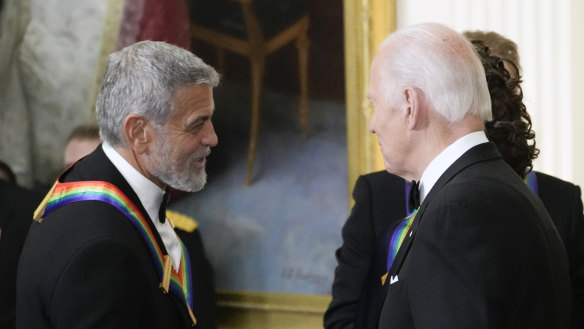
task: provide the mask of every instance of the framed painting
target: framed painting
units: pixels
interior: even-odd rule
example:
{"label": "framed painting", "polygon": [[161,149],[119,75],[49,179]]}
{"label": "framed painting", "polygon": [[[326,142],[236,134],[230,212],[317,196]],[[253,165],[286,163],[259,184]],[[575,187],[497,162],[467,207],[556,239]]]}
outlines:
{"label": "framed painting", "polygon": [[[250,184],[245,185],[249,153],[250,109],[253,105],[253,70],[250,66],[253,60],[239,54],[217,51],[216,47],[193,39],[193,51],[201,54],[204,60],[222,67],[223,83],[215,93],[216,107],[215,122],[220,143],[208,161],[209,182],[204,191],[186,196],[170,206],[198,220],[208,256],[214,266],[221,316],[221,325],[225,327],[256,327],[260,320],[263,328],[293,322],[298,328],[322,327],[322,315],[330,300],[330,294],[336,263],[334,252],[341,244],[341,230],[350,208],[350,190],[359,174],[382,168],[376,142],[367,129],[371,109],[366,97],[370,62],[379,44],[395,25],[393,1],[347,0],[341,5],[333,1],[313,2],[308,7],[310,20],[309,129],[304,136],[298,111],[302,79],[296,74],[298,52],[294,45],[286,46],[267,57],[263,73],[260,113],[261,123]],[[344,85],[344,94],[338,95],[339,79]]]}
{"label": "framed painting", "polygon": [[[215,90],[215,113],[213,119],[219,141],[208,159],[208,183],[203,191],[184,195],[170,203],[169,209],[190,216],[197,221],[208,257],[214,268],[220,315],[219,325],[223,328],[322,328],[322,316],[328,304],[336,265],[335,250],[341,246],[341,230],[351,207],[350,192],[358,175],[382,168],[376,141],[367,129],[371,108],[367,100],[369,66],[379,44],[395,25],[395,1],[374,0],[306,1],[306,12],[292,15],[308,15],[308,38],[286,39],[289,35],[265,45],[266,52],[251,54],[217,45],[232,42],[216,34],[209,39],[193,36],[192,51],[208,63],[216,67],[222,75],[221,85]],[[239,17],[244,24],[234,28],[254,28],[243,10]],[[276,33],[267,29],[255,34],[268,39]],[[108,53],[112,41],[104,40],[103,53]],[[307,105],[301,96],[306,90],[309,96]],[[259,15],[269,20],[272,15],[269,11]],[[250,1],[229,1],[240,6]],[[255,139],[254,150],[250,152],[251,139]],[[260,114],[254,119],[254,106]],[[301,52],[308,46],[308,57]],[[252,137],[255,124],[258,135]],[[264,60],[260,66],[258,56]]]}

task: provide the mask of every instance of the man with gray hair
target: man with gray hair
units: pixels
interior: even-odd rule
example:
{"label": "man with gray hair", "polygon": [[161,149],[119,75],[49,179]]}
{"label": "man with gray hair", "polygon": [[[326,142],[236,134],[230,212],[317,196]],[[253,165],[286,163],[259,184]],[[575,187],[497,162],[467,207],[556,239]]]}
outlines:
{"label": "man with gray hair", "polygon": [[219,77],[215,70],[187,50],[161,42],[144,41],[130,46],[110,55],[108,65],[97,102],[96,111],[103,144],[86,157],[76,163],[61,175],[37,211],[20,259],[17,282],[17,328],[188,328],[196,323],[197,309],[193,309],[192,286],[203,282],[192,282],[188,253],[166,218],[165,209],[169,187],[193,192],[202,189],[206,181],[205,164],[211,148],[218,142],[211,120],[214,111],[213,88],[218,85]]}
{"label": "man with gray hair", "polygon": [[502,159],[494,144],[488,142],[484,132],[484,122],[491,119],[491,103],[484,70],[474,48],[462,35],[441,24],[420,24],[397,31],[385,40],[372,64],[369,97],[374,109],[369,130],[377,135],[387,171],[413,182],[410,199],[416,209],[413,214],[395,225],[389,248],[389,271],[382,279],[386,292],[379,318],[379,328],[570,328],[570,291],[567,256],[559,236],[543,204],[514,171]]}

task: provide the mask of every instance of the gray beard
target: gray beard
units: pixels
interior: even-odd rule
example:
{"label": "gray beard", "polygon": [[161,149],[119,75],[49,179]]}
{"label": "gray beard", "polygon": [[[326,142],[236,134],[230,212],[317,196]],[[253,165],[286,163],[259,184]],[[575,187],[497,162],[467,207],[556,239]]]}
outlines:
{"label": "gray beard", "polygon": [[164,138],[160,138],[155,147],[155,153],[151,161],[151,174],[156,177],[164,183],[173,188],[187,192],[198,192],[206,185],[207,175],[204,167],[192,169],[191,164],[201,157],[209,155],[210,151],[209,147],[199,152],[194,153],[186,159],[170,159],[170,154],[173,147]]}

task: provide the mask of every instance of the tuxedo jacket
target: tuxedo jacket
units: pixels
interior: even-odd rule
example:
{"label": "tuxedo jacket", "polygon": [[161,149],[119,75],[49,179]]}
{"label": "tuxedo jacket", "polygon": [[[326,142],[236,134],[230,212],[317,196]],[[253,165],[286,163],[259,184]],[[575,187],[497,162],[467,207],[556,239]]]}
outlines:
{"label": "tuxedo jacket", "polygon": [[[387,244],[383,245],[391,224],[404,218],[406,214],[406,196],[404,192],[405,180],[384,171],[359,176],[353,191],[355,205],[343,229],[343,245],[337,252],[338,265],[332,291],[333,299],[325,315],[325,328],[376,328],[379,305],[384,297],[380,277],[387,272]],[[561,236],[569,255],[571,280],[573,284],[572,291],[574,295],[574,315],[581,319],[584,309],[582,305],[582,288],[584,284],[584,270],[584,217],[582,213],[582,204],[579,187],[551,176],[536,172],[538,192],[545,206],[549,212]],[[575,317],[573,328],[579,328],[580,323]]]}
{"label": "tuxedo jacket", "polygon": [[[191,323],[185,303],[171,293],[165,294],[159,287],[161,279],[157,272],[151,255],[145,242],[131,222],[116,208],[104,202],[84,201],[65,205],[46,216],[41,223],[32,222],[20,259],[17,278],[16,328],[191,328]],[[161,238],[137,196],[123,177],[105,155],[100,145],[93,153],[78,162],[63,175],[61,181],[68,182],[97,180],[111,183],[120,189],[137,207],[144,216],[163,254],[167,254]],[[193,285],[206,283],[193,281]],[[192,309],[196,316],[198,309]]]}
{"label": "tuxedo jacket", "polygon": [[379,319],[379,328],[543,328],[571,328],[571,296],[567,255],[560,237],[542,202],[503,160],[493,144],[485,143],[473,147],[452,164],[441,176],[424,200],[397,254],[384,287],[387,291]]}

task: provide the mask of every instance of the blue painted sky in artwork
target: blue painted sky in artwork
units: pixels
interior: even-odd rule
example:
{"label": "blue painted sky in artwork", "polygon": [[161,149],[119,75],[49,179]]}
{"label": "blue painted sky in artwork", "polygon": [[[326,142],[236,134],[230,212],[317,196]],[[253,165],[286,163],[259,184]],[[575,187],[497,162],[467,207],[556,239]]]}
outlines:
{"label": "blue painted sky in artwork", "polygon": [[216,113],[214,119],[220,143],[208,161],[209,174],[208,185],[203,191],[189,195],[171,204],[170,208],[189,215],[198,221],[208,256],[215,269],[217,288],[252,291],[311,294],[329,294],[336,265],[334,252],[341,244],[341,229],[348,215],[347,165],[345,107],[342,102],[326,100],[310,100],[310,133],[307,139],[302,137],[298,122],[297,97],[273,92],[266,93],[262,99],[261,128],[252,184],[249,188],[244,185],[247,165],[246,159],[249,118],[249,102],[248,89],[227,83],[216,94]]}

